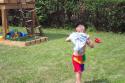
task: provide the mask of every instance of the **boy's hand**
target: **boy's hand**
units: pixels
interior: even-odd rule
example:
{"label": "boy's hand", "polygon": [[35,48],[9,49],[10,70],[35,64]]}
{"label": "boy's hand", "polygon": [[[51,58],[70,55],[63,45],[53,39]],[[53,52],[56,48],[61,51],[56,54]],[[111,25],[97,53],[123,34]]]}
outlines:
{"label": "boy's hand", "polygon": [[70,42],[71,41],[69,37],[67,37],[65,41],[68,42]]}

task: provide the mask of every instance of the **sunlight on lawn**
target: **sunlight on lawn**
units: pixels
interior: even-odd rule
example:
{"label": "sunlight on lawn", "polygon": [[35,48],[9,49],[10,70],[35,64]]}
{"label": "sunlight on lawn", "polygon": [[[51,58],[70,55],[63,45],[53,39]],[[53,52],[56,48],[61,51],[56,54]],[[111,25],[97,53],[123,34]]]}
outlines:
{"label": "sunlight on lawn", "polygon": [[[64,41],[68,34],[72,32],[73,31],[61,29],[44,29],[44,33],[49,37],[49,41],[44,43],[32,46],[20,48],[18,47],[12,47],[1,45],[0,46],[0,83],[74,83],[75,79],[74,80],[75,77],[72,68],[71,60],[71,56],[66,56],[66,50],[71,50],[72,44]],[[110,83],[108,82],[115,83],[124,83],[125,79],[125,71],[124,73],[125,67],[125,60],[124,62],[125,55],[124,57],[125,51],[125,42],[124,44],[125,39],[125,35],[119,34],[109,33],[103,32],[95,33],[97,32],[92,32],[91,37],[93,40],[96,36],[102,39],[102,43],[95,45],[97,46],[93,49],[87,48],[86,56],[87,54],[86,68],[85,72],[83,74],[83,81],[85,81],[85,83]]]}

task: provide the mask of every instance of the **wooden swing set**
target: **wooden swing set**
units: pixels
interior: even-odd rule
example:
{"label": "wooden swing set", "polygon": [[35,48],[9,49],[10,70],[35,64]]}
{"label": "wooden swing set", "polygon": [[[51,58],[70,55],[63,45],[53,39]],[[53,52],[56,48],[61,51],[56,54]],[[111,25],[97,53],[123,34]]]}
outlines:
{"label": "wooden swing set", "polygon": [[[27,30],[28,34],[30,34],[34,35],[36,33],[35,30],[38,29],[37,32],[39,29],[39,33],[36,34],[42,34],[42,32],[39,25],[38,24],[37,17],[36,19],[35,4],[35,0],[0,0],[1,18],[2,16],[2,26],[3,36],[4,38],[9,31],[8,20],[8,11],[11,9],[16,9],[14,10],[19,9],[19,12],[20,10],[22,16],[21,16],[20,20],[21,19],[23,23],[23,26],[25,26]],[[25,14],[26,13],[25,10],[28,9],[27,13],[31,13],[32,16],[30,17],[26,17]]]}
{"label": "wooden swing set", "polygon": [[[0,0],[0,11],[1,9],[0,13],[2,21],[2,34],[4,39],[6,39],[6,35],[9,31],[8,18],[8,11],[12,9],[16,10],[20,10],[19,11],[21,14],[20,20],[23,22],[23,25],[26,29],[28,34],[31,35],[39,35],[39,36],[43,34],[41,28],[41,26],[39,26],[39,23],[37,19],[35,8],[35,0]],[[27,17],[26,14],[26,13],[30,13],[31,16]],[[46,38],[45,39],[46,41]]]}

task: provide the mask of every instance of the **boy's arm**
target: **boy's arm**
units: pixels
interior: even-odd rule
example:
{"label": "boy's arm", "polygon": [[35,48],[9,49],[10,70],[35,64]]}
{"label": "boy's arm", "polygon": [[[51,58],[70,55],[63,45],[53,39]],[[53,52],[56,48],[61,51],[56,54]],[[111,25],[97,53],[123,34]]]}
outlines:
{"label": "boy's arm", "polygon": [[67,37],[65,41],[68,42],[70,42],[71,41],[69,37]]}
{"label": "boy's arm", "polygon": [[94,42],[89,38],[87,41],[87,45],[92,48],[94,48]]}

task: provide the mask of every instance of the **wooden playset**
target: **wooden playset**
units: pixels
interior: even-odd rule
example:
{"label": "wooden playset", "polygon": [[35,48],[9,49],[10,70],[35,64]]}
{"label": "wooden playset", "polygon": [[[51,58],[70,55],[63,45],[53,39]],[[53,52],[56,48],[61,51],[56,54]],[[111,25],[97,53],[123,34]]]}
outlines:
{"label": "wooden playset", "polygon": [[[0,0],[0,11],[1,9],[0,13],[2,21],[2,31],[3,41],[0,42],[8,45],[24,46],[27,46],[43,42],[43,41],[47,41],[48,38],[46,37],[41,37],[42,33],[41,26],[39,26],[39,25],[36,14],[35,7],[35,0]],[[19,11],[21,16],[20,20],[21,20],[23,25],[26,29],[27,30],[27,34],[31,36],[39,36],[39,38],[28,41],[23,42],[17,41],[11,41],[6,39],[6,37],[9,32],[8,16],[8,11],[12,9],[17,10]],[[31,16],[27,16],[26,12],[27,13],[29,14],[29,12]],[[8,44],[7,43],[8,41]]]}

